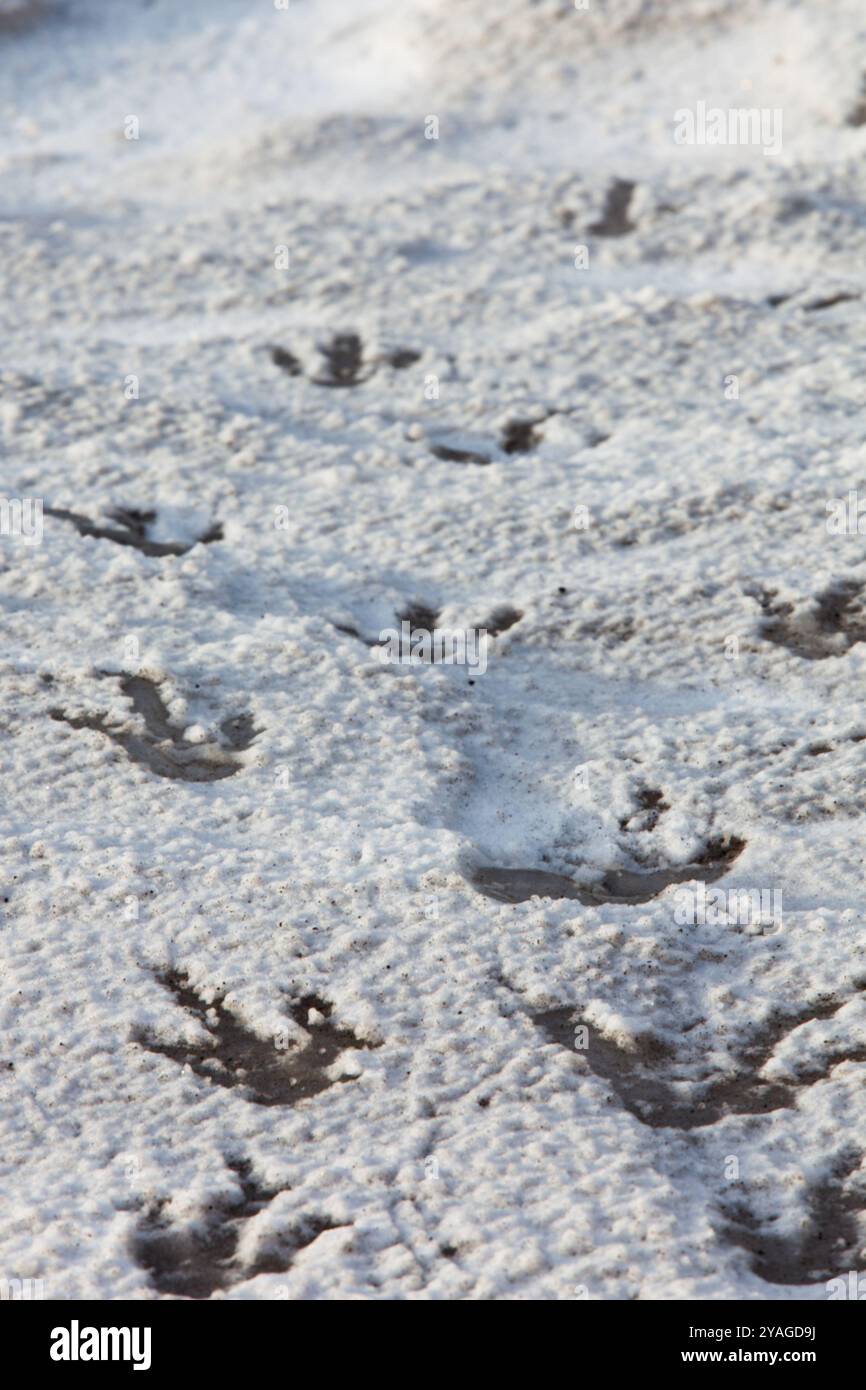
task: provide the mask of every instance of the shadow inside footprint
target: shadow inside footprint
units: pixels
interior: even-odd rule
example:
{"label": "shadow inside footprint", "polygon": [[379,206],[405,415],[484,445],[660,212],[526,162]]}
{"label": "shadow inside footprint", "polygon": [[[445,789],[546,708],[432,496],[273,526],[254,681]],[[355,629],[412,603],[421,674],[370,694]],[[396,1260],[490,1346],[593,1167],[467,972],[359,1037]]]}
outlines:
{"label": "shadow inside footprint", "polygon": [[[143,1033],[134,1039],[144,1048],[187,1065],[201,1078],[227,1088],[245,1088],[252,1102],[265,1106],[288,1106],[315,1095],[348,1078],[330,1077],[326,1072],[345,1049],[366,1049],[372,1045],[359,1040],[351,1030],[339,1028],[330,1021],[332,1006],[317,996],[309,995],[289,1007],[289,1016],[307,1032],[307,1040],[300,1046],[287,1037],[261,1039],[224,1006],[223,995],[208,1004],[189,983],[186,973],[171,971],[157,978],[183,1008],[187,1009],[211,1035],[208,1043],[163,1043]],[[317,1023],[309,1020],[311,1009],[321,1016]]]}
{"label": "shadow inside footprint", "polygon": [[[678,1062],[671,1047],[659,1039],[639,1040],[635,1048],[627,1048],[587,1024],[585,1044],[576,1054],[583,1057],[592,1072],[607,1083],[627,1110],[648,1127],[689,1130],[710,1125],[728,1115],[760,1115],[794,1106],[800,1089],[824,1077],[839,1063],[866,1060],[866,1049],[842,1045],[829,1048],[821,1062],[814,1061],[811,1071],[790,1082],[776,1082],[760,1076],[781,1041],[801,1026],[833,1017],[850,999],[826,998],[805,1004],[801,1009],[775,1014],[737,1051],[729,1074],[712,1076]],[[532,1019],[548,1040],[575,1052],[575,1031],[580,1021],[576,1008],[561,1007],[535,1014]],[[866,981],[855,981],[854,990],[862,990]]]}
{"label": "shadow inside footprint", "polygon": [[631,828],[638,829],[643,832],[648,832],[654,830],[661,816],[671,807],[664,801],[663,791],[657,789],[644,787],[637,794],[637,810],[620,819],[620,827],[623,831]]}
{"label": "shadow inside footprint", "polygon": [[731,836],[710,841],[699,859],[686,867],[636,871],[615,869],[605,874],[600,884],[587,890],[588,902],[605,903],[645,903],[656,897],[669,886],[694,881],[711,883],[722,877],[745,848],[745,840]]}
{"label": "shadow inside footprint", "polygon": [[152,1210],[133,1240],[132,1253],[138,1264],[148,1272],[153,1287],[160,1293],[193,1299],[204,1299],[248,1274],[235,1266],[234,1261],[243,1223],[259,1212],[277,1195],[277,1191],[262,1187],[251,1175],[251,1165],[246,1161],[229,1161],[228,1166],[235,1173],[242,1191],[238,1203],[230,1204],[223,1199],[207,1207],[194,1224],[180,1228],[166,1225],[160,1206]]}
{"label": "shadow inside footprint", "polygon": [[791,602],[775,602],[775,593],[771,591],[752,592],[764,612],[760,633],[765,640],[784,647],[796,655],[811,661],[842,656],[853,646],[866,639],[866,615],[861,598],[863,584],[857,580],[838,581],[822,592],[806,607],[796,613]]}
{"label": "shadow inside footprint", "polygon": [[467,879],[475,889],[486,897],[506,903],[519,903],[535,897],[558,899],[569,898],[585,903],[585,891],[571,879],[566,876],[543,870],[512,868],[500,868],[490,866],[475,868]]}
{"label": "shadow inside footprint", "polygon": [[861,1164],[860,1153],[848,1155],[839,1160],[830,1176],[811,1190],[807,1202],[808,1216],[806,1224],[794,1234],[777,1234],[770,1223],[762,1224],[745,1203],[731,1204],[725,1212],[725,1223],[720,1233],[733,1244],[749,1252],[752,1272],[767,1282],[784,1286],[798,1286],[822,1283],[862,1267],[862,1236],[858,1219],[866,1204],[866,1197],[846,1189],[845,1182]]}
{"label": "shadow inside footprint", "polygon": [[[760,1114],[788,1106],[793,1099],[788,1088],[751,1078],[748,1085],[741,1076],[715,1083],[708,1088],[676,1078],[673,1050],[659,1040],[643,1042],[633,1052],[590,1027],[586,1047],[579,1052],[593,1073],[609,1085],[625,1108],[642,1123],[652,1128],[671,1128],[687,1130],[711,1125],[728,1113]],[[561,1008],[535,1015],[533,1020],[549,1041],[573,1049],[577,1019],[573,1008]],[[667,1075],[660,1076],[657,1069],[667,1063]]]}
{"label": "shadow inside footprint", "polygon": [[[643,1071],[642,1065],[669,1059],[673,1053],[661,1040],[642,1044],[642,1051],[630,1052],[593,1029],[588,1029],[588,1045],[577,1054],[585,1058],[593,1073],[607,1082],[627,1109],[644,1123],[657,1127],[668,1125],[681,1128],[681,1113],[672,1096],[669,1084]],[[579,1021],[575,1010],[569,1006],[545,1011],[532,1016],[532,1020],[548,1041],[573,1051],[575,1046],[575,1031]]]}
{"label": "shadow inside footprint", "polygon": [[650,901],[671,885],[696,881],[711,883],[723,876],[745,847],[745,842],[737,837],[724,837],[710,842],[698,861],[684,867],[650,870],[613,869],[608,871],[598,884],[583,887],[567,876],[539,869],[480,867],[473,870],[469,882],[483,895],[502,902],[519,903],[533,898],[574,899],[586,906],[596,906],[608,903],[621,904],[638,904]]}
{"label": "shadow inside footprint", "polygon": [[250,747],[260,731],[255,726],[253,716],[248,713],[228,718],[222,721],[219,727],[222,737],[233,751],[245,751]]}
{"label": "shadow inside footprint", "polygon": [[189,744],[184,739],[182,730],[171,724],[166,706],[156,683],[144,676],[123,676],[120,681],[121,690],[132,702],[134,713],[140,716],[146,728],[143,735],[124,726],[110,724],[105,714],[75,716],[59,708],[49,710],[49,717],[77,729],[88,728],[104,734],[124,749],[131,761],[145,765],[158,776],[190,782],[210,782],[227,778],[240,771],[243,766],[233,755],[248,748],[259,732],[248,713],[224,720],[220,728],[227,747],[215,743]]}
{"label": "shadow inside footprint", "polygon": [[259,1253],[245,1273],[245,1277],[252,1277],[261,1274],[278,1274],[286,1272],[298,1252],[312,1244],[319,1236],[328,1231],[348,1228],[352,1224],[347,1222],[334,1222],[322,1217],[310,1216],[303,1219],[289,1230],[278,1237],[271,1239],[266,1248]]}
{"label": "shadow inside footprint", "polygon": [[223,539],[223,527],[217,522],[193,542],[156,542],[148,539],[148,529],[156,518],[156,512],[119,508],[107,508],[107,513],[118,525],[114,528],[97,525],[81,514],[60,508],[44,507],[45,515],[70,522],[80,535],[109,540],[117,544],[134,548],[150,557],[181,556],[189,552],[195,544],[209,544]]}

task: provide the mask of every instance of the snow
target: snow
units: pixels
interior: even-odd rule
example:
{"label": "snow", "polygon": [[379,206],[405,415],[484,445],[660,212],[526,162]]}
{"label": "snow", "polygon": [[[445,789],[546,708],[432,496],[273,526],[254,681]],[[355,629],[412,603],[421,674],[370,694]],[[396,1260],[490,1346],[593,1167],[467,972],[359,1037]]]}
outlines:
{"label": "snow", "polygon": [[[180,1232],[205,1270],[197,1296],[236,1299],[824,1299],[828,1278],[862,1268],[864,1085],[862,842],[866,627],[859,596],[820,598],[866,578],[860,535],[828,531],[828,506],[864,482],[862,100],[866,23],[861,6],[717,0],[480,3],[291,0],[287,10],[233,0],[73,1],[0,8],[0,164],[2,493],[85,519],[45,514],[41,543],[0,535],[2,798],[0,1149],[6,1182],[0,1278],[44,1278],[51,1299],[188,1297],[155,1232]],[[677,884],[645,903],[497,902],[471,885],[478,866],[544,870],[592,888],[611,870],[689,867],[725,836],[746,842],[718,887],[782,891],[781,929],[676,925]],[[307,1046],[322,1089],[278,1105],[200,1056],[228,1017],[290,1065]],[[382,664],[379,635],[419,606],[443,629],[494,629],[504,608],[520,615],[488,642],[487,668]],[[675,111],[698,104],[782,110],[783,148],[674,144]],[[144,538],[182,551],[156,555],[92,532],[119,528],[111,509],[145,515]],[[355,384],[327,384],[334,338],[358,335],[361,357]],[[614,179],[634,182],[623,236],[597,233]],[[690,1126],[681,1107],[723,1093],[718,1118]],[[782,1240],[785,1283],[752,1247]],[[829,1210],[827,1247],[808,1249],[818,1209]],[[786,1087],[786,1103],[760,1108],[761,1082]],[[526,449],[507,448],[510,425],[534,424]]]}

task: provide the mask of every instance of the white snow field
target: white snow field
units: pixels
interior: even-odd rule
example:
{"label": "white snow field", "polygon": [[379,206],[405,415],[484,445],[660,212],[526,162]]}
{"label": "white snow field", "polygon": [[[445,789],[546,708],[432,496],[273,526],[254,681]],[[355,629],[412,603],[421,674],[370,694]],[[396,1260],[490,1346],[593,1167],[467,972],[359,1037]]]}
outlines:
{"label": "white snow field", "polygon": [[[0,12],[2,803],[0,1082],[0,1280],[41,1279],[48,1299],[819,1300],[866,1266],[866,710],[866,443],[866,86],[866,13],[860,0],[821,5],[777,0],[459,0],[183,0],[5,1]],[[406,618],[420,628],[488,630],[487,665],[383,662],[380,635]],[[679,143],[680,112],[754,111],[735,142]]]}

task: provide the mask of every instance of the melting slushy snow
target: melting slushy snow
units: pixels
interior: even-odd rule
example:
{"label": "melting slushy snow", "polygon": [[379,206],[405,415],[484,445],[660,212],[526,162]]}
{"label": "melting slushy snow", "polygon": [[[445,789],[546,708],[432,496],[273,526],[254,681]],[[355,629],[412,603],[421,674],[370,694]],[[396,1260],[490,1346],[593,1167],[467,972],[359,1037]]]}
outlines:
{"label": "melting slushy snow", "polygon": [[[0,1150],[7,1173],[0,1278],[43,1278],[48,1298],[823,1299],[828,1279],[862,1267],[866,1138],[863,881],[866,787],[863,501],[866,17],[855,0],[808,7],[789,0],[664,0],[359,3],[136,0],[0,3],[0,241],[6,288],[0,308],[2,854],[0,1060]],[[382,634],[406,621],[413,630],[486,631],[486,665],[382,661]],[[782,146],[674,141],[675,113],[701,110],[781,112]],[[771,901],[768,919],[729,906]]]}

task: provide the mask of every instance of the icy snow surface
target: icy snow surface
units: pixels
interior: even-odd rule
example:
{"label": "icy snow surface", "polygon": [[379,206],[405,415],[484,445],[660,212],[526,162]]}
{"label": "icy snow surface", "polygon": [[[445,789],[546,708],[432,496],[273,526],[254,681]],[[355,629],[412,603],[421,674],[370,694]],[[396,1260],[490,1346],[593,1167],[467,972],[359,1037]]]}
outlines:
{"label": "icy snow surface", "polygon": [[[828,1278],[866,1267],[866,957],[864,953],[866,573],[861,535],[828,532],[827,504],[865,486],[866,18],[861,1],[687,0],[507,0],[291,0],[286,10],[247,0],[4,2],[0,15],[3,497],[44,500],[42,541],[0,536],[2,778],[0,1278],[43,1278],[50,1298],[531,1299],[825,1298]],[[487,667],[385,664],[374,647],[403,614],[491,632]],[[783,150],[675,144],[674,111],[697,105],[782,111]],[[681,924],[682,876],[717,886],[782,893],[782,922]]]}

